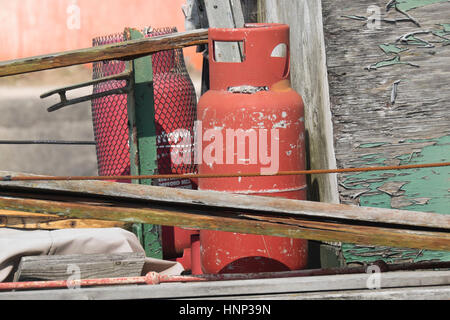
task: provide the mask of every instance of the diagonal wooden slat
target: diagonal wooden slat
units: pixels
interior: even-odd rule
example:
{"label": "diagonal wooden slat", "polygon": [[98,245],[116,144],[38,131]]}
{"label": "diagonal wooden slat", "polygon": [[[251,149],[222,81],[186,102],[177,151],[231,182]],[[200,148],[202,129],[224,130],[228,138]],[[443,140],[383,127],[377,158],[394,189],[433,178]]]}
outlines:
{"label": "diagonal wooden slat", "polygon": [[[213,192],[209,192],[94,181],[70,182],[52,182],[18,182],[0,183],[0,209],[25,211],[55,215],[72,219],[90,219],[163,225],[253,234],[268,235],[324,241],[342,241],[350,243],[436,250],[450,250],[449,215],[331,204]],[[401,220],[406,218],[406,224]]]}
{"label": "diagonal wooden slat", "polygon": [[[200,191],[118,183],[114,183],[102,181],[15,181],[13,182],[0,182],[0,192],[13,188],[26,191],[35,190],[49,192],[81,193],[85,195],[111,197],[115,199],[131,199],[162,203],[169,206],[192,205],[199,209],[214,207],[229,211],[257,211],[262,214],[269,214],[273,213],[284,215],[290,215],[311,218],[353,220],[357,222],[366,223],[394,224],[404,226],[426,227],[450,230],[450,215],[444,214],[369,207],[362,207],[349,205],[324,203],[256,196],[251,196],[210,191]],[[0,171],[0,175],[17,177],[24,174]]]}
{"label": "diagonal wooden slat", "polygon": [[129,60],[148,55],[161,51],[181,48],[208,43],[208,29],[201,29],[191,31],[155,37],[129,41],[82,49],[44,55],[9,61],[0,62],[0,77],[9,76],[32,72],[58,68],[101,61],[112,60]]}

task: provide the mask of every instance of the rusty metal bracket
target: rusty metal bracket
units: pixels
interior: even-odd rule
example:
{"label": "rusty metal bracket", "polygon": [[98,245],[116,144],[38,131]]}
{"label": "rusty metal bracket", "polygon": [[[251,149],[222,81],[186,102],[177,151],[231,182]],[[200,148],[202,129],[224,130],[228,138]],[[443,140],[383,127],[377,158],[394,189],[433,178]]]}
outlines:
{"label": "rusty metal bracket", "polygon": [[[53,90],[49,92],[43,94],[39,97],[43,99],[59,93],[60,98],[60,102],[52,106],[47,109],[48,112],[53,112],[65,107],[87,101],[115,94],[126,94],[130,92],[132,88],[132,83],[131,79],[132,75],[132,71],[128,70],[120,74],[106,77],[74,85]],[[109,81],[113,81],[114,80],[118,81],[121,80],[126,80],[126,84],[124,87],[102,92],[95,93],[88,95],[72,99],[67,99],[66,93],[69,91]]]}

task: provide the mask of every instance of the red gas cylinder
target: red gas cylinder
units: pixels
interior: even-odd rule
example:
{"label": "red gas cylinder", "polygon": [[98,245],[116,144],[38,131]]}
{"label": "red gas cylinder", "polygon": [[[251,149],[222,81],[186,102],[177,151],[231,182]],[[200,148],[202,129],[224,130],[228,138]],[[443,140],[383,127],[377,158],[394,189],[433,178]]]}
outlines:
{"label": "red gas cylinder", "polygon": [[[200,174],[249,173],[260,173],[266,176],[256,177],[199,179],[199,189],[221,191],[242,194],[278,197],[306,200],[306,177],[302,175],[298,176],[267,176],[280,171],[304,170],[305,166],[304,108],[302,98],[290,87],[289,26],[277,24],[249,24],[241,29],[210,29],[209,34],[210,90],[201,97],[198,105],[197,142],[197,160]],[[236,273],[298,270],[307,267],[307,240],[255,235],[248,235],[216,231],[200,230],[200,237],[202,270],[206,273]],[[221,62],[215,50],[217,42],[238,42],[243,46],[244,60],[240,62]]]}

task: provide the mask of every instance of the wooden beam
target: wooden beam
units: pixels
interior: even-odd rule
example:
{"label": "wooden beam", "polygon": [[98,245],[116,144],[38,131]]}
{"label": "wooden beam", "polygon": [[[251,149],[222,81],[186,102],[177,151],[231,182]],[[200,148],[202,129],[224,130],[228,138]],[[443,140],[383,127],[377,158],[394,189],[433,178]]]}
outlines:
{"label": "wooden beam", "polygon": [[[361,208],[350,206],[263,197],[237,195],[218,192],[206,192],[137,185],[110,184],[103,182],[101,187],[97,185],[103,192],[87,194],[65,193],[60,191],[56,194],[40,192],[33,188],[33,193],[27,194],[23,190],[6,192],[3,185],[0,200],[0,208],[10,210],[18,210],[49,214],[69,218],[106,220],[214,230],[251,234],[269,235],[323,241],[343,241],[356,244],[385,245],[395,247],[437,250],[450,250],[450,224],[446,215],[419,213],[419,219],[415,221],[410,217],[407,225],[396,219],[409,215],[414,216],[416,212],[406,212],[374,208]],[[108,187],[138,189],[134,198],[125,196],[119,191],[113,192],[109,189],[109,196],[103,196]]]}
{"label": "wooden beam", "polygon": [[[82,193],[86,195],[110,197],[117,199],[139,200],[160,203],[170,206],[194,206],[199,209],[215,207],[225,211],[236,211],[240,210],[255,211],[268,214],[275,213],[296,216],[313,219],[337,219],[355,221],[362,223],[381,223],[408,226],[450,229],[450,215],[436,213],[369,207],[362,207],[351,205],[324,203],[268,197],[242,195],[211,191],[201,191],[160,187],[107,182],[103,181],[46,181],[22,182],[16,181],[10,182],[2,181],[0,185],[0,193],[15,189],[28,192],[53,192]],[[0,176],[10,176],[19,177],[24,174],[5,171],[0,171]]]}
{"label": "wooden beam", "polygon": [[0,62],[0,77],[9,76],[32,72],[58,68],[101,61],[112,60],[130,60],[155,53],[160,51],[176,49],[208,43],[208,30],[204,29],[200,29],[192,31],[172,34],[149,38],[128,41],[89,48],[63,52],[9,61]]}

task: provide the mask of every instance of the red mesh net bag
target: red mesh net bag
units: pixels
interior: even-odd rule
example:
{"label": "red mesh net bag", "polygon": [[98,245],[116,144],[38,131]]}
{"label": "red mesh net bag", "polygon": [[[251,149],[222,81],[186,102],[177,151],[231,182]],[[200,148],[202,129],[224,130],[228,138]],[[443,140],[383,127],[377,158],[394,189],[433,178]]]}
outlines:
{"label": "red mesh net bag", "polygon": [[[155,119],[148,119],[148,121],[155,121],[157,140],[157,152],[158,174],[169,174],[196,173],[196,167],[192,160],[193,158],[194,123],[196,119],[196,95],[194,87],[186,68],[182,50],[174,50],[158,52],[152,56],[155,111]],[[130,175],[129,134],[127,108],[128,98],[126,94],[116,94],[92,100],[92,114],[98,165],[98,175],[103,176]],[[122,61],[106,61],[94,63],[92,78],[96,79],[122,73],[126,68],[126,63]],[[190,179],[160,179],[158,184],[162,186],[188,188],[195,188]],[[126,80],[113,80],[94,86],[94,93],[103,92],[126,86]],[[93,39],[93,45],[97,46],[125,41],[123,34],[117,34]],[[144,33],[145,37],[152,37],[177,32],[176,28],[146,29]],[[183,153],[173,152],[175,146],[179,146],[181,141],[188,142],[183,148],[184,151],[188,150],[192,161],[182,161],[176,158]],[[185,137],[171,134],[181,129]]]}

